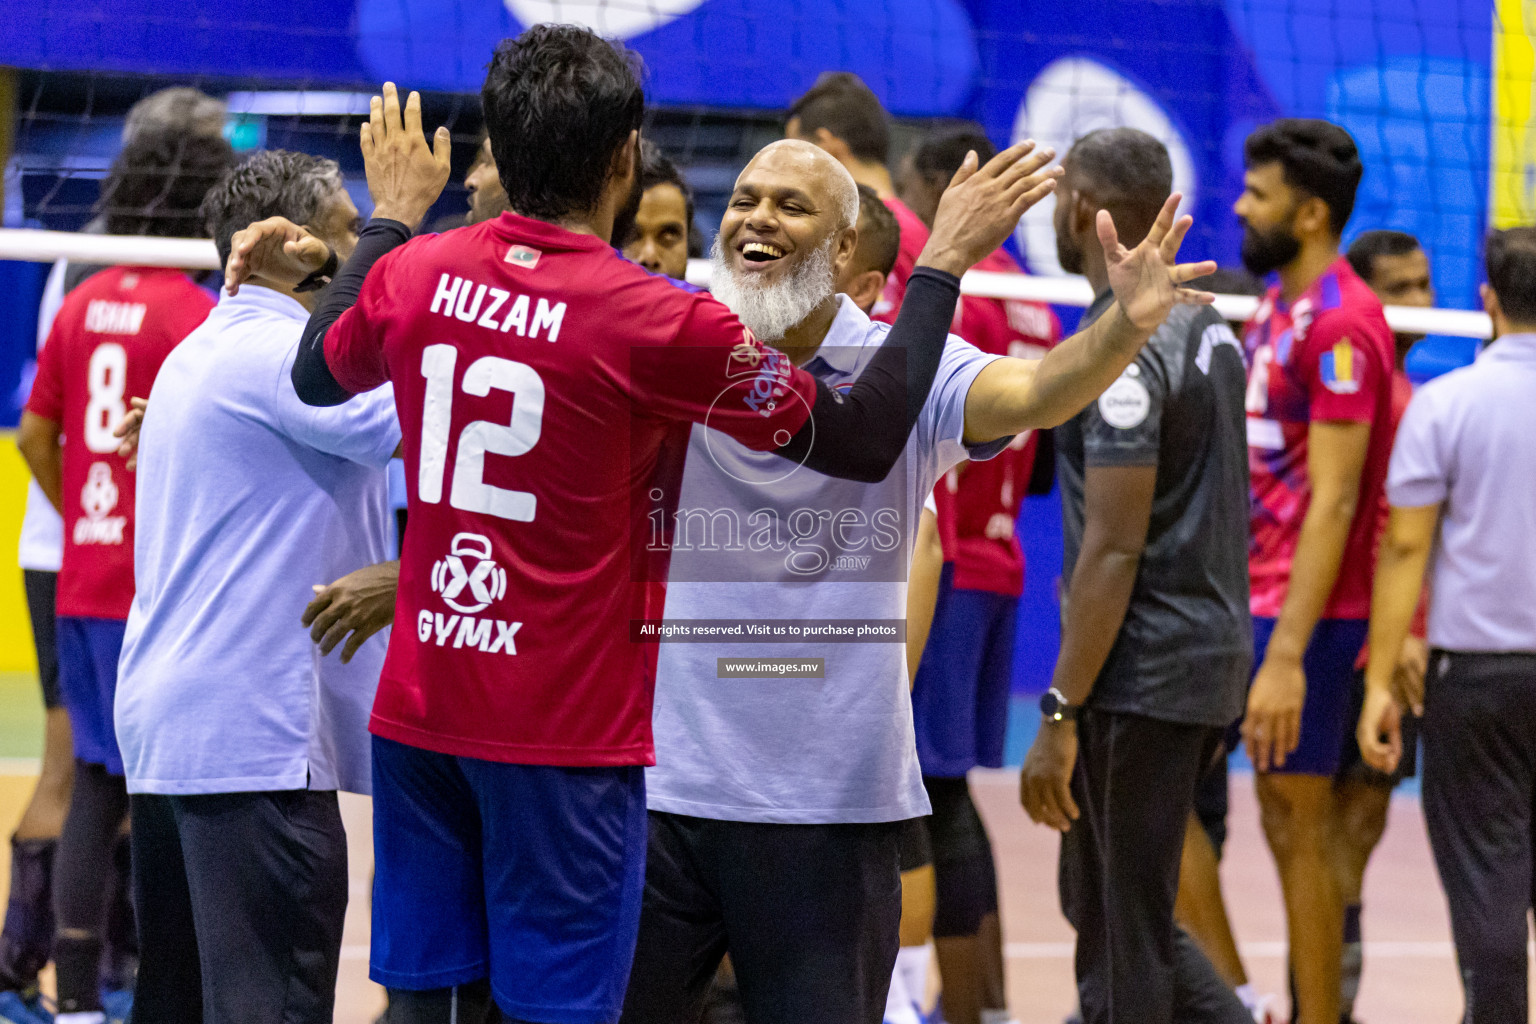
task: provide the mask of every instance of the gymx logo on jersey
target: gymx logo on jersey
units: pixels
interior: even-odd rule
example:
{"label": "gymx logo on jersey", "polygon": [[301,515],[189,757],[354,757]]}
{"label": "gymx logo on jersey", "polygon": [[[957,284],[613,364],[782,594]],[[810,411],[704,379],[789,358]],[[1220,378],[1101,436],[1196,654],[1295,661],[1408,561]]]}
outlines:
{"label": "gymx logo on jersey", "polygon": [[[482,611],[505,594],[507,585],[506,572],[492,558],[490,541],[482,535],[461,533],[453,538],[448,556],[434,564],[431,580],[432,587],[451,608],[467,615]],[[475,559],[471,568],[466,568],[465,558]]]}
{"label": "gymx logo on jersey", "polygon": [[423,643],[434,642],[438,647],[468,648],[490,653],[516,654],[514,638],[522,623],[474,616],[505,596],[507,589],[507,572],[493,559],[491,542],[486,536],[466,532],[455,535],[450,544],[450,553],[433,565],[430,579],[431,587],[457,615],[423,610],[418,614],[418,638]]}
{"label": "gymx logo on jersey", "polygon": [[95,462],[89,467],[86,482],[81,492],[81,505],[85,516],[76,520],[73,529],[73,541],[76,545],[95,544],[122,545],[127,517],[110,515],[119,501],[119,490],[113,479],[110,466],[104,462]]}

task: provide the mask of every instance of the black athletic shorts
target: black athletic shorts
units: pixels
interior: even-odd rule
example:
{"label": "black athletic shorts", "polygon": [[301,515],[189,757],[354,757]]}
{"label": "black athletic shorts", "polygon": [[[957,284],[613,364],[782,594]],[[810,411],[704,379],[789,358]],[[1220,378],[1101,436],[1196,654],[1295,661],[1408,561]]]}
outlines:
{"label": "black athletic shorts", "polygon": [[59,685],[59,671],[55,627],[55,608],[58,573],[48,571],[23,569],[24,585],[35,645],[40,680],[46,709],[53,709],[63,706]]}

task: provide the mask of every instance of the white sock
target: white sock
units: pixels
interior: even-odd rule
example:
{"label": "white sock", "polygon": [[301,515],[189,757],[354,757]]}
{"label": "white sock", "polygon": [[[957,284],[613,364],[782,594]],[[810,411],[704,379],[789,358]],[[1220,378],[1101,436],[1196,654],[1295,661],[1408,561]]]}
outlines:
{"label": "white sock", "polygon": [[85,1011],[79,1012],[59,1014],[54,1017],[55,1024],[106,1024],[106,1018],[103,1011]]}
{"label": "white sock", "polygon": [[896,974],[902,977],[909,999],[926,1013],[928,996],[928,977],[932,956],[932,945],[926,944],[921,946],[905,946],[900,948],[896,962]]}
{"label": "white sock", "polygon": [[1017,1024],[1009,1010],[1005,1008],[983,1008],[980,1012],[980,1024]]}
{"label": "white sock", "polygon": [[888,993],[883,1020],[885,1024],[921,1024],[916,1010],[904,984],[899,966],[893,973]]}

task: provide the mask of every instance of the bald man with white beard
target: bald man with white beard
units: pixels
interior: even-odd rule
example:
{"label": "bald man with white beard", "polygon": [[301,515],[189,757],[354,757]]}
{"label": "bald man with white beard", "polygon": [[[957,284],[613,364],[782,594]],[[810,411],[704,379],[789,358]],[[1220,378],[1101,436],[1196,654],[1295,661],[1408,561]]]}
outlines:
{"label": "bald man with white beard", "polygon": [[[650,835],[640,934],[622,1020],[627,1024],[667,1024],[695,1018],[722,955],[731,954],[749,1024],[879,1023],[899,944],[899,823],[930,812],[917,763],[904,654],[905,583],[920,506],[942,472],[963,459],[989,459],[1020,430],[1059,425],[1114,381],[1175,303],[1212,301],[1181,284],[1212,269],[1210,264],[1174,265],[1189,217],[1175,223],[1173,195],[1146,241],[1131,251],[1119,245],[1107,214],[1098,227],[1117,300],[1113,312],[1037,361],[987,355],[951,335],[934,385],[895,469],[877,483],[832,480],[762,457],[705,426],[693,426],[684,471],[674,493],[653,489],[649,549],[671,555],[665,619],[689,630],[660,647],[653,720],[658,764],[646,772]],[[816,146],[786,139],[763,149],[739,176],[713,249],[712,290],[752,331],[840,393],[854,380],[888,333],[833,288],[857,245],[858,194],[849,172]]]}

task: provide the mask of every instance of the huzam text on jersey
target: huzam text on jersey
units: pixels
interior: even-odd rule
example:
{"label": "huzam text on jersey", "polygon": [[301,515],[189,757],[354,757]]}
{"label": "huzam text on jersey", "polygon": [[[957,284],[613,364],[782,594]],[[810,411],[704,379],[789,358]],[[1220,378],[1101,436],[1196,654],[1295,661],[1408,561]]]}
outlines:
{"label": "huzam text on jersey", "polygon": [[538,339],[542,332],[547,341],[556,343],[566,312],[566,303],[560,302],[552,305],[546,298],[538,297],[535,303],[528,294],[514,295],[507,290],[473,282],[444,272],[437,284],[429,311],[502,333],[514,331],[520,337]]}

